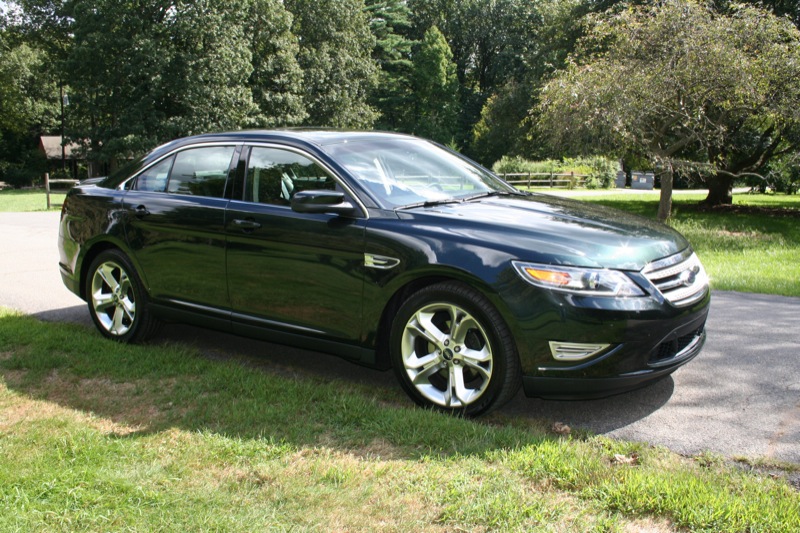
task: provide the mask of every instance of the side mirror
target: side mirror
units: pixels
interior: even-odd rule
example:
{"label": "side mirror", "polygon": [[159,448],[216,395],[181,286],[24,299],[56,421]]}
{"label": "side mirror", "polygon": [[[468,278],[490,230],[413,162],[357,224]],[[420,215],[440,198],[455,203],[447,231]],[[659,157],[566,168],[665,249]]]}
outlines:
{"label": "side mirror", "polygon": [[349,202],[345,201],[345,197],[344,193],[336,191],[320,190],[310,190],[308,191],[300,191],[294,194],[291,201],[291,207],[293,211],[301,213],[326,213],[352,217],[357,216],[360,211]]}

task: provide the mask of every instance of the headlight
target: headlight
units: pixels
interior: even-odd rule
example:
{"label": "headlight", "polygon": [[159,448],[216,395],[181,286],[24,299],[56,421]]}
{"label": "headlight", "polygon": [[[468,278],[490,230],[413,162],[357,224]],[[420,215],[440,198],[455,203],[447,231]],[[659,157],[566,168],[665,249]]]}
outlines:
{"label": "headlight", "polygon": [[522,278],[533,285],[549,289],[592,296],[621,297],[630,297],[645,296],[644,291],[626,275],[620,271],[601,269],[566,267],[514,261],[513,265]]}

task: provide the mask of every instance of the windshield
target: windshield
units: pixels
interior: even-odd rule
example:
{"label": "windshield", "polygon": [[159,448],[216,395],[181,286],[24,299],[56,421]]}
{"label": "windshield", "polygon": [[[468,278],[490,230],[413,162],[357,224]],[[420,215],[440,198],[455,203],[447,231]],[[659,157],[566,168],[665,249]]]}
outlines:
{"label": "windshield", "polygon": [[495,193],[515,193],[514,189],[487,171],[452,153],[424,140],[416,139],[381,139],[370,141],[352,141],[325,146],[326,151],[348,170],[382,207],[389,209],[419,205],[460,201],[472,197]]}

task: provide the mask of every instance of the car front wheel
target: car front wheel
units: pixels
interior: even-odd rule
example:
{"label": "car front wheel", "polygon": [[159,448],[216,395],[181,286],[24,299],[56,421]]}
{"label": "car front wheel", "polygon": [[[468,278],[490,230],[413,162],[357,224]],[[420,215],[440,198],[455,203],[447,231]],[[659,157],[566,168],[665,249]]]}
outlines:
{"label": "car front wheel", "polygon": [[473,416],[482,414],[507,402],[515,395],[520,385],[519,361],[514,341],[503,319],[491,303],[477,290],[458,282],[444,282],[424,288],[411,296],[401,307],[394,320],[391,333],[391,352],[393,367],[403,388],[417,404],[449,412]]}
{"label": "car front wheel", "polygon": [[147,306],[147,297],[142,284],[129,260],[121,251],[112,249],[100,253],[91,264],[87,281],[86,295],[90,313],[93,321],[98,329],[104,336],[122,342],[142,342],[155,333],[159,323],[151,314]]}

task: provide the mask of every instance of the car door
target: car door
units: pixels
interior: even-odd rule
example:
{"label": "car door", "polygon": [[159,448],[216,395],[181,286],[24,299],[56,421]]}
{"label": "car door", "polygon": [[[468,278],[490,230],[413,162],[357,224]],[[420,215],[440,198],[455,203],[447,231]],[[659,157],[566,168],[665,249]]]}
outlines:
{"label": "car door", "polygon": [[125,195],[123,202],[126,213],[126,235],[129,246],[140,269],[154,304],[216,316],[225,322],[229,320],[228,299],[225,272],[225,210],[229,200],[224,196],[227,180],[240,148],[233,144],[189,147],[166,157],[137,176],[131,188]]}
{"label": "car door", "polygon": [[361,328],[365,219],[340,217],[332,214],[295,213],[290,207],[291,197],[300,190],[342,190],[341,185],[333,175],[310,155],[279,146],[253,146],[248,153],[243,198],[229,203],[226,229],[228,238],[227,261],[228,283],[235,332],[252,335],[262,328],[341,342],[351,342],[359,339]]}

